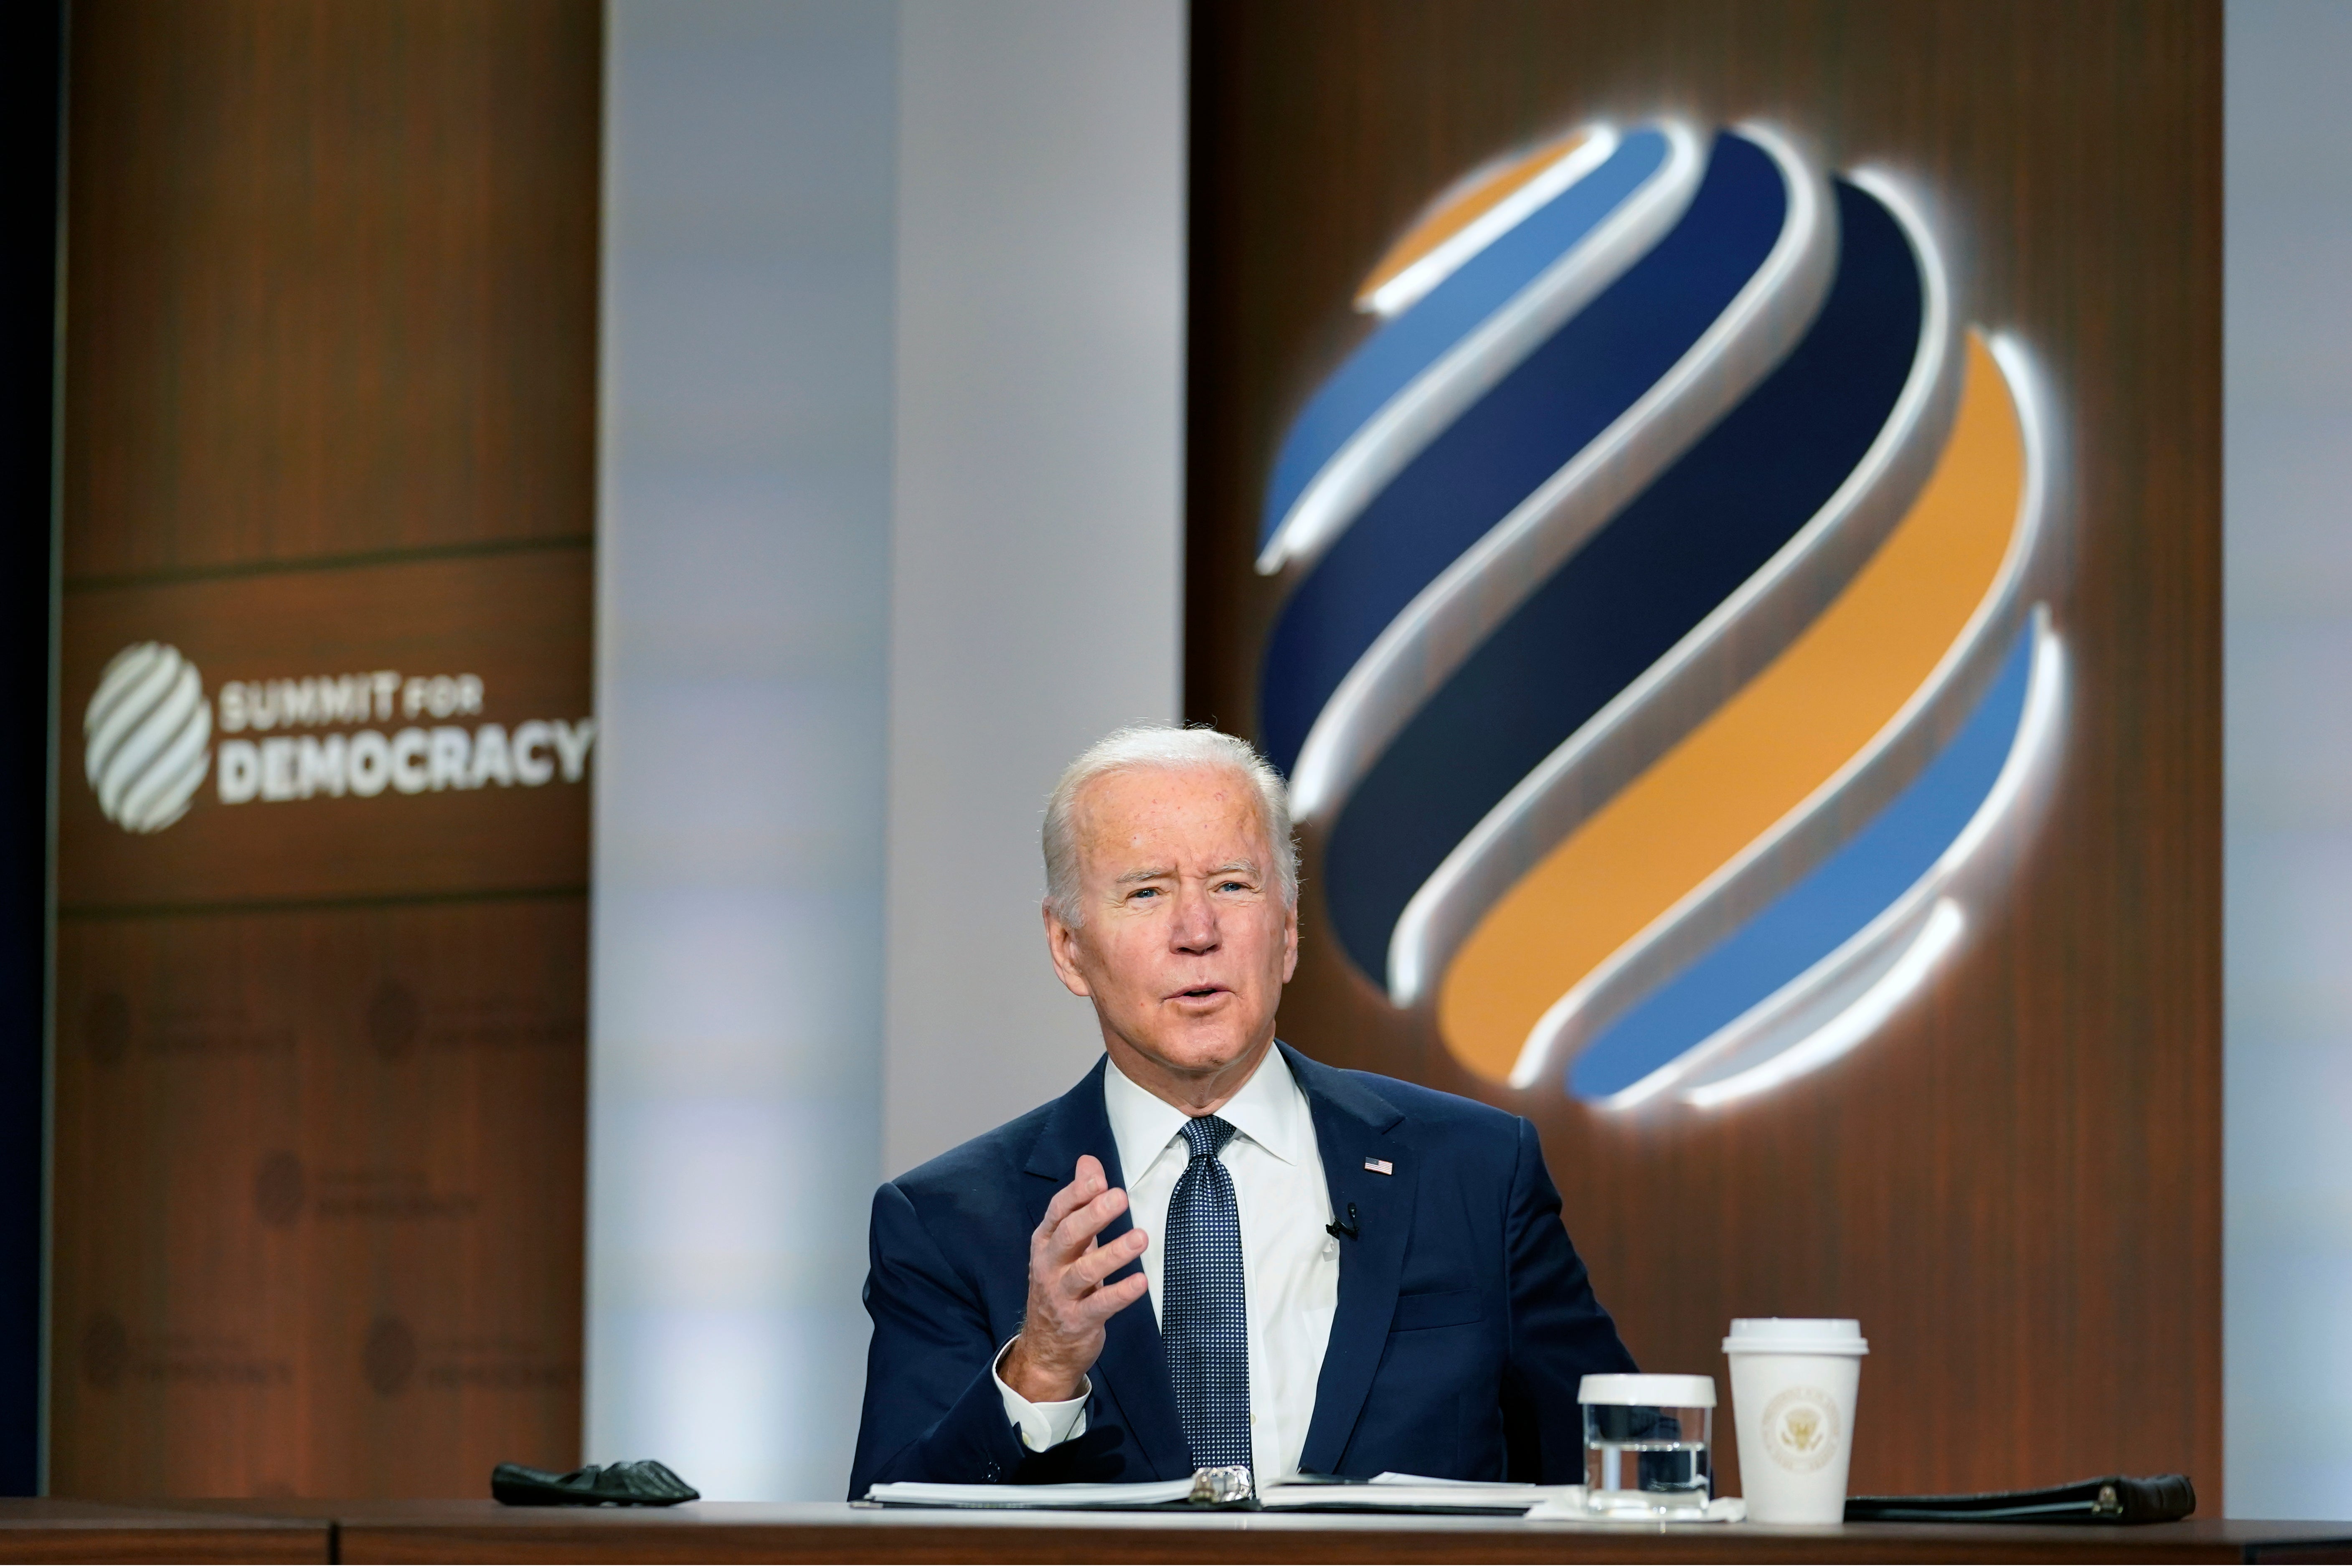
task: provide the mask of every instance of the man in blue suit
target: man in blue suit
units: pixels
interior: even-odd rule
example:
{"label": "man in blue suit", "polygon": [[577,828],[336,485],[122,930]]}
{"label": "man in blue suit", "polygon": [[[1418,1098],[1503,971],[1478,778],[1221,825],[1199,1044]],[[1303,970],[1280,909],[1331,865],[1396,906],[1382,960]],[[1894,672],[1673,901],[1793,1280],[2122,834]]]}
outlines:
{"label": "man in blue suit", "polygon": [[1567,1236],[1534,1128],[1522,1118],[1413,1084],[1320,1066],[1276,1039],[1276,1005],[1297,960],[1296,857],[1283,783],[1245,742],[1209,731],[1139,726],[1113,734],[1071,764],[1048,803],[1045,832],[1048,950],[1065,984],[1094,1004],[1107,1053],[1070,1093],[879,1188],[874,1205],[866,1303],[875,1327],[850,1496],[877,1482],[1178,1479],[1204,1465],[1246,1464],[1262,1481],[1304,1473],[1580,1481],[1584,1449],[1576,1389],[1584,1373],[1635,1370]]}

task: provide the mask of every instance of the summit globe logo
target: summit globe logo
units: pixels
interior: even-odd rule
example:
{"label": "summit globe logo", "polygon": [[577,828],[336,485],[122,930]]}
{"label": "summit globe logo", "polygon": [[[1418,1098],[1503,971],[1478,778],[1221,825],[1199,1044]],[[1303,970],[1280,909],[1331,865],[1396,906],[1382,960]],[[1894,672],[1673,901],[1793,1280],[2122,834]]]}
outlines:
{"label": "summit globe logo", "polygon": [[184,814],[211,766],[212,714],[198,670],[173,646],[146,641],[122,649],[107,666],[84,716],[86,777],[105,816],[128,831],[148,835],[169,826]]}
{"label": "summit globe logo", "polygon": [[1355,304],[1375,322],[1295,416],[1268,477],[1255,563],[1280,593],[1257,672],[1257,736],[1321,853],[1318,880],[1339,948],[1395,1009],[1420,1011],[1456,1063],[1487,1083],[1524,1090],[1547,1079],[1604,1110],[1727,1105],[1823,1067],[1877,1033],[1956,947],[1994,889],[1982,846],[2014,844],[2055,763],[2066,667],[2035,565],[2051,536],[2049,400],[2024,344],[1971,319],[1925,194],[1883,168],[1832,169],[1770,124],[1705,126],[1665,119],[1585,127],[1476,171],[1439,196],[1361,284]]}

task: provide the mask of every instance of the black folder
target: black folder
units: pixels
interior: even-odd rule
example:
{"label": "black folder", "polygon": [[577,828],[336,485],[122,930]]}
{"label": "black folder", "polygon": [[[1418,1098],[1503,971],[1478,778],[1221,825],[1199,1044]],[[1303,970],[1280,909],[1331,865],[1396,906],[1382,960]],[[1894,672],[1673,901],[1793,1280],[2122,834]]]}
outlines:
{"label": "black folder", "polygon": [[2189,1479],[2175,1474],[2144,1478],[2110,1476],[2038,1489],[1959,1495],[1856,1497],[1847,1500],[1844,1517],[1847,1521],[2136,1524],[2177,1521],[2192,1513],[2197,1502]]}

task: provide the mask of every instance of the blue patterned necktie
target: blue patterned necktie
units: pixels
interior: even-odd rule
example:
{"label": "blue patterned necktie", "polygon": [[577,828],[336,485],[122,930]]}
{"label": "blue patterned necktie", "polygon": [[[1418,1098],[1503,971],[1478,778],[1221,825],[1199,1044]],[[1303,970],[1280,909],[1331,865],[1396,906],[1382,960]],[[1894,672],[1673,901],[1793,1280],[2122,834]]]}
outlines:
{"label": "blue patterned necktie", "polygon": [[1191,1156],[1171,1194],[1165,1225],[1160,1329],[1178,1407],[1194,1468],[1251,1464],[1249,1376],[1243,1256],[1234,1184],[1217,1155],[1236,1129],[1220,1118],[1206,1115],[1189,1121],[1181,1130]]}

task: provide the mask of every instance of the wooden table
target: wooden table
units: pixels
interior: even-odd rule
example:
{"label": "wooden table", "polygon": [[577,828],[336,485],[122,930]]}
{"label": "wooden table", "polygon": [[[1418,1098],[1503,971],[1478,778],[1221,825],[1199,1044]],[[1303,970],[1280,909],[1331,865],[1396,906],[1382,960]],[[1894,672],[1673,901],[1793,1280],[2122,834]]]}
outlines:
{"label": "wooden table", "polygon": [[324,1517],[304,1517],[299,1510],[274,1515],[256,1515],[193,1505],[137,1506],[50,1499],[0,1498],[0,1562],[79,1563],[331,1563],[331,1523]]}
{"label": "wooden table", "polygon": [[61,1501],[21,1506],[47,1511],[47,1531],[0,1535],[0,1557],[19,1561],[333,1561],[346,1563],[630,1562],[1288,1562],[1558,1563],[1604,1562],[2260,1562],[2352,1563],[2352,1523],[2205,1521],[2143,1527],[1853,1525],[1833,1527],[1576,1525],[1491,1518],[1227,1513],[1022,1514],[860,1509],[843,1504],[700,1503],[670,1510],[511,1509],[488,1501],[345,1501],[236,1500],[161,1503],[151,1510]]}

